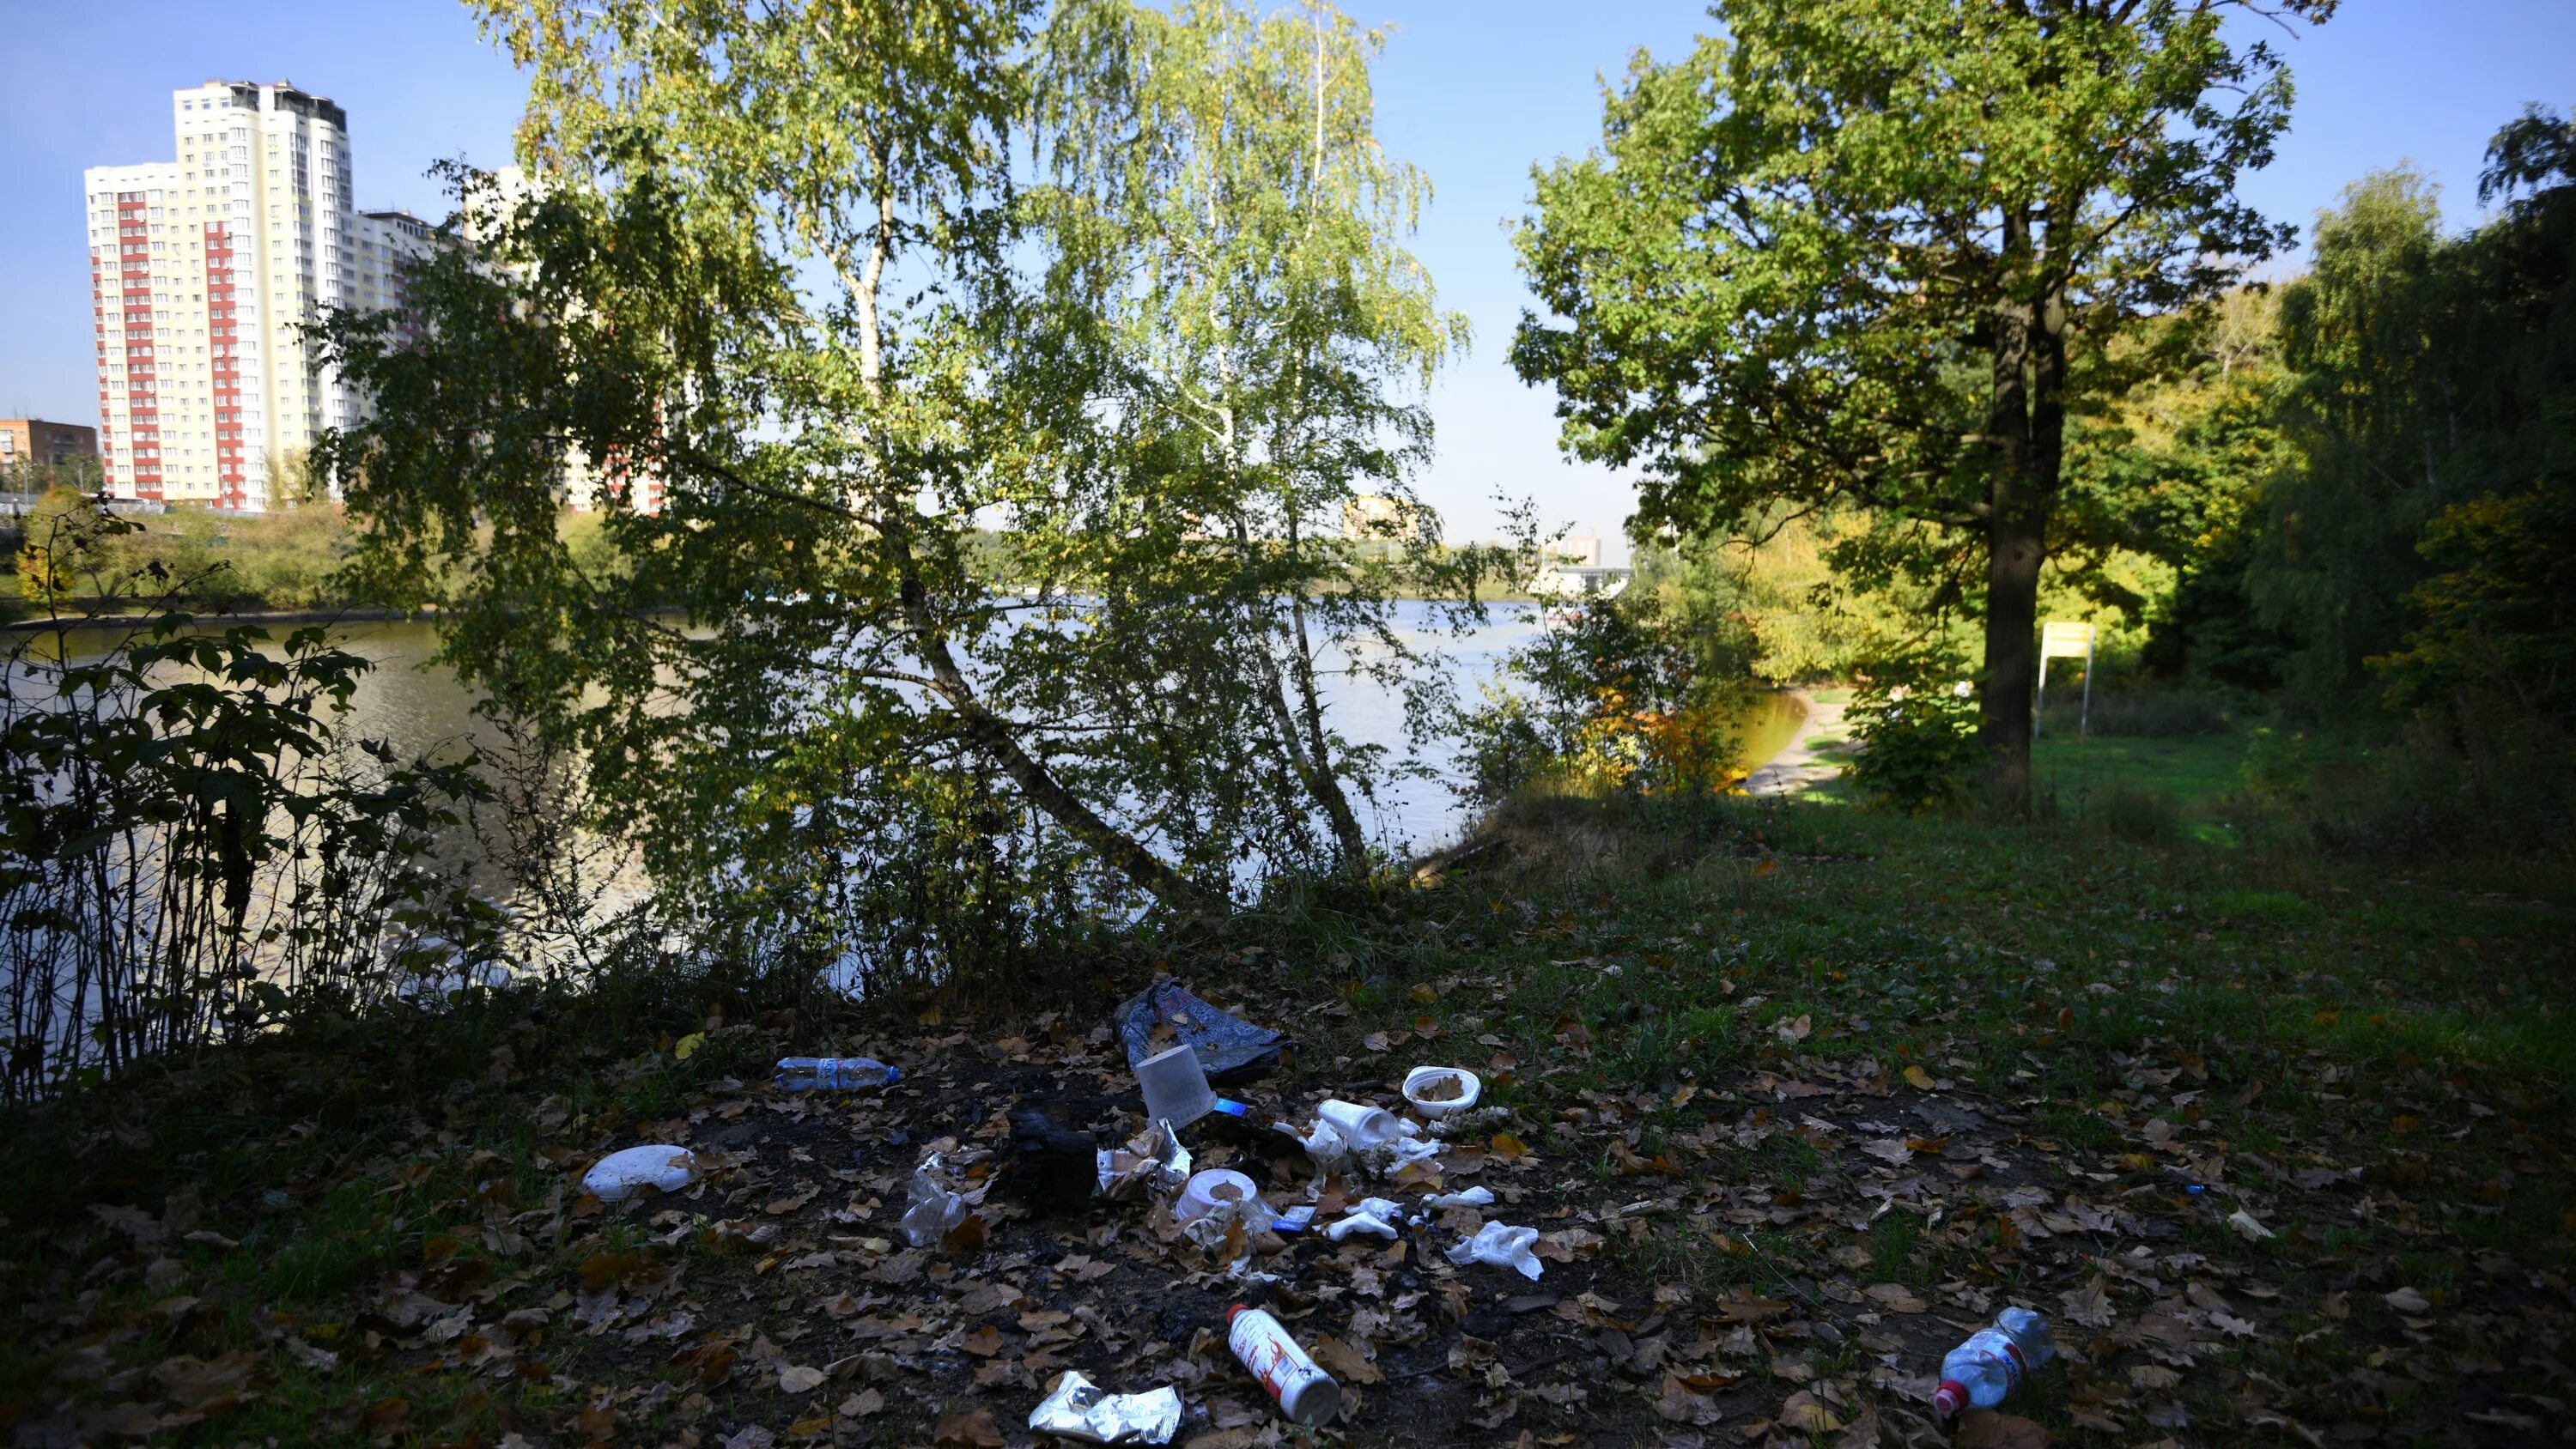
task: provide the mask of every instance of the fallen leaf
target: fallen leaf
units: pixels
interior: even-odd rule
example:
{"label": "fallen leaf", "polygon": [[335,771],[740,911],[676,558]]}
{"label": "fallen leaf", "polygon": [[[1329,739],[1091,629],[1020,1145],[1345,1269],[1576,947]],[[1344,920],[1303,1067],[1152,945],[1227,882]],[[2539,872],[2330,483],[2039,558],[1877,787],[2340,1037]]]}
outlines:
{"label": "fallen leaf", "polygon": [[1804,1040],[1811,1034],[1813,1027],[1811,1014],[1802,1014],[1794,1019],[1784,1018],[1775,1024],[1775,1035],[1784,1042],[1795,1042]]}
{"label": "fallen leaf", "polygon": [[1925,1313],[1929,1305],[1911,1290],[1903,1285],[1892,1283],[1879,1283],[1871,1286],[1865,1290],[1867,1296],[1876,1301],[1889,1311],[1901,1314]]}
{"label": "fallen leaf", "polygon": [[1984,1410],[1971,1409],[1960,1415],[1955,1443],[1958,1449],[2045,1449],[2050,1441],[2047,1432],[2037,1424],[2021,1417]]}
{"label": "fallen leaf", "polygon": [[1831,1412],[1823,1402],[1807,1391],[1801,1390],[1784,1402],[1777,1420],[1779,1425],[1803,1432],[1828,1433],[1843,1428],[1842,1421]]}
{"label": "fallen leaf", "polygon": [[684,1061],[690,1058],[706,1041],[706,1035],[702,1032],[681,1037],[673,1046],[673,1055],[675,1059]]}
{"label": "fallen leaf", "polygon": [[2257,1219],[2247,1209],[2239,1208],[2228,1217],[2227,1222],[2232,1228],[2249,1241],[2259,1241],[2273,1237],[2275,1233]]}
{"label": "fallen leaf", "polygon": [[885,1404],[883,1393],[875,1388],[868,1388],[847,1397],[837,1406],[836,1411],[841,1417],[856,1418],[865,1418],[883,1411]]}
{"label": "fallen leaf", "polygon": [[1532,1154],[1524,1142],[1515,1135],[1507,1131],[1495,1135],[1488,1144],[1493,1155],[1511,1161],[1525,1160]]}
{"label": "fallen leaf", "polygon": [[2109,1326],[2114,1318],[2114,1310],[2102,1279],[2097,1278],[2082,1288],[2067,1290],[2059,1295],[2064,1317],[2084,1327],[2100,1329]]}
{"label": "fallen leaf", "polygon": [[1935,1082],[1931,1075],[1919,1065],[1909,1065],[1902,1075],[1908,1083],[1920,1090],[1930,1091],[1934,1089]]}
{"label": "fallen leaf", "polygon": [[808,1366],[792,1365],[781,1369],[779,1376],[779,1388],[787,1394],[803,1394],[811,1392],[825,1381],[826,1375],[822,1369]]}
{"label": "fallen leaf", "polygon": [[1000,1352],[1005,1345],[1003,1337],[997,1329],[987,1324],[963,1339],[958,1346],[965,1352],[981,1357],[989,1358]]}
{"label": "fallen leaf", "polygon": [[1383,1381],[1383,1375],[1374,1361],[1374,1350],[1363,1342],[1356,1347],[1328,1334],[1316,1334],[1309,1345],[1310,1354],[1325,1370],[1343,1383],[1377,1384]]}
{"label": "fallen leaf", "polygon": [[939,1445],[974,1446],[978,1449],[1000,1449],[1006,1441],[988,1408],[978,1407],[969,1412],[950,1415],[941,1419],[934,1430],[934,1439]]}
{"label": "fallen leaf", "polygon": [[1384,1054],[1390,1050],[1390,1040],[1384,1032],[1372,1032],[1363,1036],[1361,1043],[1365,1051],[1371,1054]]}

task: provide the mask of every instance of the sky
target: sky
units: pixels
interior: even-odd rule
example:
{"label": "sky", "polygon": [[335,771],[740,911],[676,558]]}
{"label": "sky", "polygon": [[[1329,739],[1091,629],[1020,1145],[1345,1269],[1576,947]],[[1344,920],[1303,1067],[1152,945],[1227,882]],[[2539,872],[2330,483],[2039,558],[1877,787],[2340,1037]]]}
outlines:
{"label": "sky", "polygon": [[[358,205],[444,215],[428,165],[453,156],[485,167],[505,163],[525,84],[456,0],[230,0],[222,6],[154,0],[0,0],[0,33],[11,37],[12,72],[0,105],[0,415],[96,422],[81,179],[84,167],[172,159],[168,92],[212,78],[292,81],[347,108]],[[1529,297],[1514,266],[1507,225],[1526,211],[1531,165],[1585,152],[1599,141],[1601,75],[1620,76],[1636,48],[1675,59],[1711,24],[1701,6],[1633,0],[1341,0],[1360,22],[1394,28],[1375,78],[1382,141],[1428,174],[1436,194],[1412,243],[1448,305],[1469,317],[1476,341],[1432,388],[1439,451],[1416,485],[1455,541],[1497,534],[1496,497],[1535,499],[1545,522],[1600,536],[1616,562],[1634,491],[1618,474],[1561,455],[1550,393],[1523,386],[1508,367],[1509,338]],[[2299,98],[2275,162],[2241,189],[2252,205],[2302,228],[2363,172],[2410,161],[2441,185],[2451,226],[2477,220],[2476,181],[2488,137],[2526,103],[2576,104],[2576,5],[2564,0],[2348,0],[2331,24],[2268,33],[2295,75]]]}

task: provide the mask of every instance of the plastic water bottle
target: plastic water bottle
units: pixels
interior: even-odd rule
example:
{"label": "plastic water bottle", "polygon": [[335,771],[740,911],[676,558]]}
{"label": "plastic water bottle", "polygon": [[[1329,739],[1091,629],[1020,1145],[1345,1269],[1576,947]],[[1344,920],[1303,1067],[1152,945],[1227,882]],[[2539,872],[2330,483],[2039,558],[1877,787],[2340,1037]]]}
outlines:
{"label": "plastic water bottle", "polygon": [[898,1081],[901,1075],[900,1069],[867,1057],[793,1057],[778,1061],[773,1082],[782,1091],[831,1090],[850,1091],[882,1086]]}
{"label": "plastic water bottle", "polygon": [[2054,1359],[2056,1352],[2047,1320],[2030,1310],[2009,1307],[1999,1314],[1994,1325],[1981,1330],[1949,1353],[1943,1361],[1941,1379],[1934,1396],[1935,1411],[1944,1418],[1955,1415],[1966,1407],[1991,1408],[1999,1404],[2030,1374]]}

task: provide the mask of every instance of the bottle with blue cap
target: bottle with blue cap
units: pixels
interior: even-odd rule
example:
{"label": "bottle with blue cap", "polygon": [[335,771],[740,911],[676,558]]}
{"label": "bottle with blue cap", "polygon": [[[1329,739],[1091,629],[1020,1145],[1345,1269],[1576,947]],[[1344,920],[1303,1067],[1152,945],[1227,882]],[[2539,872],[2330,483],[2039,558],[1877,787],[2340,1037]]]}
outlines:
{"label": "bottle with blue cap", "polygon": [[773,1083],[781,1091],[856,1091],[888,1085],[901,1079],[900,1069],[869,1057],[790,1057],[777,1062]]}

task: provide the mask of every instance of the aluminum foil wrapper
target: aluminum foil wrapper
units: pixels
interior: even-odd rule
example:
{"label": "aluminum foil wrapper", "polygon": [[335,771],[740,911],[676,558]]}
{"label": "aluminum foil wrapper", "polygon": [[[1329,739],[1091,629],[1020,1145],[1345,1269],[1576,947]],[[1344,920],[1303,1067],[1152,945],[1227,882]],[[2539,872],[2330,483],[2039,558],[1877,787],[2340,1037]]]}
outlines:
{"label": "aluminum foil wrapper", "polygon": [[1097,1154],[1098,1196],[1115,1199],[1134,1199],[1151,1193],[1168,1194],[1179,1192],[1191,1174],[1192,1157],[1167,1121],[1157,1119],[1145,1131],[1120,1148],[1103,1150]]}
{"label": "aluminum foil wrapper", "polygon": [[1032,1414],[1029,1429],[1079,1441],[1109,1445],[1164,1445],[1174,1438],[1182,1418],[1183,1404],[1177,1389],[1168,1386],[1139,1394],[1112,1395],[1104,1392],[1079,1372],[1067,1370]]}

